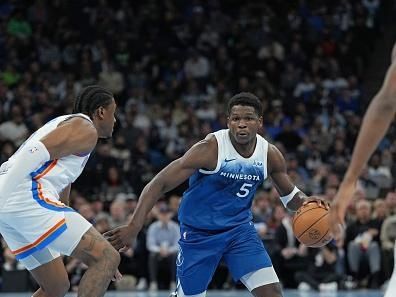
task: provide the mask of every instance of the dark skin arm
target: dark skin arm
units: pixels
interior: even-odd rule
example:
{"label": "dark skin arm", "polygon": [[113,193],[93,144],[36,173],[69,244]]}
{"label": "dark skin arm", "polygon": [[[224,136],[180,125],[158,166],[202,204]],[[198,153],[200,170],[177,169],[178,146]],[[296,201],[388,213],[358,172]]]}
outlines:
{"label": "dark skin arm", "polygon": [[396,51],[396,45],[393,50],[392,63],[388,69],[382,86],[371,102],[364,116],[363,120],[353,152],[351,160],[347,170],[333,201],[332,207],[330,211],[331,231],[337,240],[341,240],[343,235],[343,230],[339,227],[345,225],[345,217],[348,206],[351,201],[356,188],[356,183],[364,167],[367,163],[370,157],[374,152],[393,120],[396,113],[396,63],[395,59]]}
{"label": "dark skin arm", "polygon": [[96,130],[92,123],[80,117],[75,117],[63,122],[55,129],[40,140],[44,144],[50,155],[51,160],[57,159],[74,154],[91,152],[96,145],[98,139],[98,135]]}
{"label": "dark skin arm", "polygon": [[[267,160],[269,176],[271,177],[272,181],[280,196],[285,196],[291,193],[295,186],[290,179],[287,172],[286,162],[281,152],[273,145],[269,143]],[[293,199],[288,202],[287,208],[293,211],[295,211],[306,201],[307,197],[303,192],[299,191],[294,195]]]}
{"label": "dark skin arm", "polygon": [[68,186],[63,189],[61,193],[59,193],[60,201],[66,205],[69,206],[69,197],[71,188],[71,184],[68,185]]}
{"label": "dark skin arm", "polygon": [[180,158],[174,161],[167,166],[160,172],[147,184],[143,190],[129,224],[107,232],[104,235],[116,249],[127,250],[133,238],[135,238],[143,226],[147,215],[156,203],[164,194],[178,186],[190,177],[197,169],[204,168],[212,170],[216,167],[217,161],[217,141],[213,135],[209,135],[203,140],[197,143]]}

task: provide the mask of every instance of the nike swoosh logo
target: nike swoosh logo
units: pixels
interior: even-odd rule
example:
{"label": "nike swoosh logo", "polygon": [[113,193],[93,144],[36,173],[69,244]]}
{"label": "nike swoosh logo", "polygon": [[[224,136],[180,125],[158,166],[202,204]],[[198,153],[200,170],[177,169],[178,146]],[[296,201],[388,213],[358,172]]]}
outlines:
{"label": "nike swoosh logo", "polygon": [[236,158],[230,159],[225,158],[227,159],[223,160],[227,163],[232,161],[236,160]]}

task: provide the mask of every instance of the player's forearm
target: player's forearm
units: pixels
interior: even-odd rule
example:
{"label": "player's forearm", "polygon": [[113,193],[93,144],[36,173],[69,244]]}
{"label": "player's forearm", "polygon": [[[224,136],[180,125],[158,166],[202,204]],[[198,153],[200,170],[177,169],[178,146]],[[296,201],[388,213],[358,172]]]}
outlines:
{"label": "player's forearm", "polygon": [[166,188],[164,183],[161,179],[160,176],[156,176],[151,182],[146,185],[141,194],[136,208],[132,216],[129,226],[134,229],[139,230],[142,228],[146,219],[147,215],[152,209],[156,203],[165,193]]}
{"label": "player's forearm", "polygon": [[373,100],[368,109],[364,117],[363,121],[353,153],[351,162],[346,174],[345,179],[346,182],[356,182],[361,172],[378,145],[380,141],[384,136],[394,117],[395,113],[395,106],[396,104],[382,97],[382,94],[378,94]]}
{"label": "player's forearm", "polygon": [[196,170],[192,168],[185,165],[185,160],[181,158],[172,162],[154,177],[153,180],[148,183],[143,190],[138,202],[136,209],[133,213],[129,228],[135,232],[143,226],[147,215],[154,206],[157,201],[166,193],[180,185],[183,182]]}

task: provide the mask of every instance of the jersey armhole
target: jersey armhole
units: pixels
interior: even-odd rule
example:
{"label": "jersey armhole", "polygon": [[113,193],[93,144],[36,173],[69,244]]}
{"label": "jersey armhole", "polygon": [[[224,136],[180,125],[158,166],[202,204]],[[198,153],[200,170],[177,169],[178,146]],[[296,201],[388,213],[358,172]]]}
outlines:
{"label": "jersey armhole", "polygon": [[87,116],[80,113],[76,113],[78,114],[72,114],[65,119],[63,121],[59,122],[57,126],[58,126],[62,123],[70,120],[77,117],[84,119],[89,122],[93,125],[93,123],[91,119]]}
{"label": "jersey armhole", "polygon": [[199,169],[199,172],[203,174],[214,174],[218,172],[221,166],[220,150],[218,137],[216,133],[212,133],[212,135],[214,135],[216,139],[218,149],[217,158],[217,164],[215,169],[213,170],[207,170],[203,168]]}

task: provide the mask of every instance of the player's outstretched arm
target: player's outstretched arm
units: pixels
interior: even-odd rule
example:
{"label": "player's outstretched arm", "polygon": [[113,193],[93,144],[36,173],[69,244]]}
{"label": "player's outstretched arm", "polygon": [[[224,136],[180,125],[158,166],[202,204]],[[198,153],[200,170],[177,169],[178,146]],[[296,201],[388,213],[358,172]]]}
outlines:
{"label": "player's outstretched arm", "polygon": [[332,207],[330,211],[330,217],[333,235],[337,238],[341,235],[339,225],[344,224],[344,220],[347,208],[353,196],[355,189],[355,185],[361,172],[378,145],[380,141],[384,136],[394,117],[396,110],[396,63],[394,62],[388,69],[384,82],[380,90],[375,96],[369,106],[363,119],[363,121],[355,146],[349,166],[338,191],[334,199]]}
{"label": "player's outstretched arm", "polygon": [[117,250],[128,246],[144,225],[146,216],[158,200],[161,197],[167,192],[173,189],[182,183],[192,175],[199,168],[214,169],[217,163],[217,143],[214,136],[209,136],[205,139],[197,143],[180,158],[174,161],[167,166],[160,172],[146,185],[141,194],[136,208],[133,214],[130,222],[127,226],[123,226],[107,232],[104,235]]}
{"label": "player's outstretched arm", "polygon": [[95,127],[87,120],[80,118],[72,118],[62,124],[39,141],[31,141],[24,143],[10,160],[3,164],[1,168],[0,183],[1,195],[0,204],[5,203],[6,199],[16,188],[18,184],[32,172],[47,161],[57,159],[69,155],[79,153],[90,153],[96,144],[97,138],[97,133]]}
{"label": "player's outstretched arm", "polygon": [[283,205],[292,211],[296,211],[304,202],[308,197],[296,187],[292,182],[289,177],[287,173],[287,169],[286,162],[281,152],[273,144],[269,144],[267,160],[268,166],[268,171],[271,178],[281,198]]}

